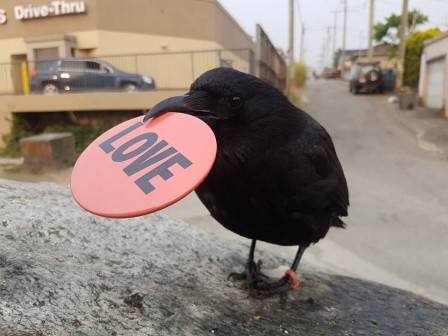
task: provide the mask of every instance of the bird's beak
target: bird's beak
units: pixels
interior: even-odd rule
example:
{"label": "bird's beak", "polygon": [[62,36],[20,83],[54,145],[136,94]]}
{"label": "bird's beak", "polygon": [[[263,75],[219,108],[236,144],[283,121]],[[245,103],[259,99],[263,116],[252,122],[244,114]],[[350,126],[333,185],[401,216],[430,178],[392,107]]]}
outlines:
{"label": "bird's beak", "polygon": [[145,122],[150,119],[158,116],[162,115],[167,112],[188,112],[188,109],[184,106],[183,102],[186,95],[182,96],[177,96],[168,98],[158,103],[148,111],[143,120]]}
{"label": "bird's beak", "polygon": [[194,93],[181,96],[177,96],[168,98],[158,103],[148,111],[143,120],[145,122],[152,118],[162,115],[167,112],[178,112],[190,114],[197,117],[203,116],[210,115],[211,111],[204,106],[206,103],[206,98],[204,94],[200,92],[194,92]]}

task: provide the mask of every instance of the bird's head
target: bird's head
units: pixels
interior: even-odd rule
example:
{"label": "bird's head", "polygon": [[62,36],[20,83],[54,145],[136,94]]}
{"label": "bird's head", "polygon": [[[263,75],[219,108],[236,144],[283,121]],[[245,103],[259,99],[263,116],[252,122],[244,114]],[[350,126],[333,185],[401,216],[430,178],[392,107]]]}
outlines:
{"label": "bird's head", "polygon": [[167,112],[179,112],[189,114],[197,117],[204,121],[213,129],[227,122],[233,122],[236,120],[241,123],[250,123],[256,120],[267,116],[278,110],[280,104],[289,104],[285,96],[274,87],[258,78],[251,75],[228,68],[221,67],[206,72],[196,79],[191,86],[189,92],[182,96],[170,97],[160,102],[150,109],[143,120],[145,121],[161,115]]}

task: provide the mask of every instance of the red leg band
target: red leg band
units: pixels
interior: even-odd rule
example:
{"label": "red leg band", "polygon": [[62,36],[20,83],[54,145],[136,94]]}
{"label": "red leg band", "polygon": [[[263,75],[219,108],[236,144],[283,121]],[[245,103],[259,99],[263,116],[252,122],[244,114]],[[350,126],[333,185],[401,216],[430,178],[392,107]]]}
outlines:
{"label": "red leg band", "polygon": [[289,269],[285,272],[285,275],[290,277],[292,280],[292,288],[295,289],[299,284],[299,282],[296,274],[293,270]]}

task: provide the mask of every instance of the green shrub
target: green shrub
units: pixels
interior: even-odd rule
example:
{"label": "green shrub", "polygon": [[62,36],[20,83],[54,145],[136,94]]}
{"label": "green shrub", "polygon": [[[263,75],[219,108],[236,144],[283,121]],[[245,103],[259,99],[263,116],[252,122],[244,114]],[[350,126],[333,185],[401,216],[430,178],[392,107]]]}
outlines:
{"label": "green shrub", "polygon": [[6,121],[11,123],[11,133],[3,135],[2,138],[3,142],[6,144],[4,148],[0,148],[0,156],[13,157],[21,157],[20,144],[20,139],[34,134],[31,126],[26,119],[17,114],[13,114],[12,119],[7,119]]}
{"label": "green shrub", "polygon": [[61,133],[65,132],[72,133],[75,138],[75,154],[81,154],[84,149],[94,140],[102,134],[120,122],[108,122],[99,126],[83,125],[72,125],[56,124],[45,127],[44,133]]}
{"label": "green shrub", "polygon": [[407,40],[406,45],[406,53],[404,65],[403,85],[415,88],[418,86],[420,70],[420,61],[423,50],[425,40],[432,38],[442,32],[438,27],[433,29],[429,29],[425,31],[413,33]]}
{"label": "green shrub", "polygon": [[30,119],[18,114],[13,114],[13,118],[9,121],[12,122],[11,133],[3,136],[3,140],[6,145],[4,149],[0,149],[0,156],[13,157],[21,157],[20,144],[20,139],[39,133],[58,133],[66,132],[73,133],[75,140],[75,154],[79,154],[96,138],[114,126],[122,122],[124,120],[119,120],[109,121],[97,126],[87,125],[80,125],[62,121],[50,122],[47,124]]}
{"label": "green shrub", "polygon": [[306,66],[304,63],[300,62],[294,64],[294,86],[299,87],[297,88],[302,88],[304,87],[306,82],[307,72]]}

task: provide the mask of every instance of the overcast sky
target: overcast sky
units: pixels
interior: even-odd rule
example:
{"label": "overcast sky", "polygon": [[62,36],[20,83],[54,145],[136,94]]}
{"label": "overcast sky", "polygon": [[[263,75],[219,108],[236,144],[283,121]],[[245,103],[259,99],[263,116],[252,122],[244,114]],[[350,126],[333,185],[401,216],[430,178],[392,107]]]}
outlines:
{"label": "overcast sky", "polygon": [[[319,67],[322,62],[322,57],[324,50],[324,45],[328,47],[328,53],[333,51],[333,37],[334,15],[331,11],[338,11],[342,13],[337,14],[336,48],[342,48],[343,0],[295,0],[295,58],[299,59],[300,39],[301,31],[300,27],[303,23],[305,27],[305,38],[304,42],[305,54],[305,60],[308,65],[314,67]],[[289,0],[218,0],[250,36],[255,36],[255,26],[258,22],[267,33],[274,45],[286,51],[288,47],[288,30]],[[347,49],[367,48],[369,6],[370,0],[348,0],[347,21]],[[444,31],[448,30],[448,0],[409,0],[409,10],[417,9],[429,17],[429,24],[417,28],[422,29],[439,27]],[[401,14],[402,0],[375,0],[375,8],[374,23],[382,22],[389,14]],[[327,43],[327,27],[331,27],[329,41]]]}

